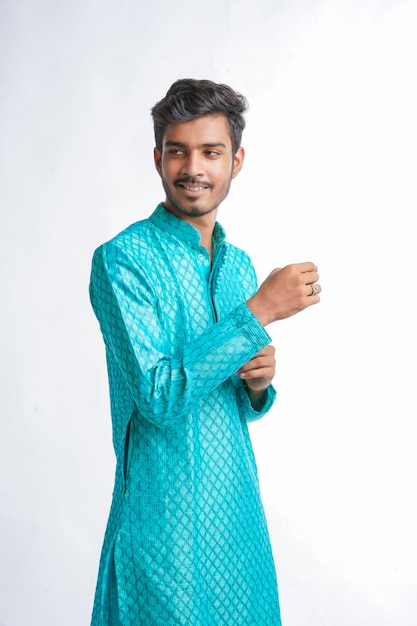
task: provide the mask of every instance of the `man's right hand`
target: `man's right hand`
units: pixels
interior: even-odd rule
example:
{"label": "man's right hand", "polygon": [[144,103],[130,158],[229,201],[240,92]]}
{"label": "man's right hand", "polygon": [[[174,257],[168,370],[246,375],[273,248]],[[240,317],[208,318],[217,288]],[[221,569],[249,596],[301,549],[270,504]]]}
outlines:
{"label": "man's right hand", "polygon": [[289,317],[320,301],[321,286],[315,283],[319,278],[316,266],[310,262],[305,262],[274,269],[260,286],[256,294],[246,302],[248,306],[264,326],[275,321]]}

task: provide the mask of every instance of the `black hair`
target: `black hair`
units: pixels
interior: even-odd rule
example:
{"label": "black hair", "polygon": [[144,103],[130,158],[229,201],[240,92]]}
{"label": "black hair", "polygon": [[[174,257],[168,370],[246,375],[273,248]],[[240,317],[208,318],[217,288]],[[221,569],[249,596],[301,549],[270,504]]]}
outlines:
{"label": "black hair", "polygon": [[161,153],[164,129],[167,125],[189,121],[208,114],[217,113],[223,113],[228,120],[232,142],[232,150],[234,155],[240,146],[242,133],[246,123],[243,115],[248,109],[248,104],[246,98],[225,84],[218,84],[209,80],[179,79],[171,85],[165,97],[153,106],[151,113],[153,119],[156,147]]}

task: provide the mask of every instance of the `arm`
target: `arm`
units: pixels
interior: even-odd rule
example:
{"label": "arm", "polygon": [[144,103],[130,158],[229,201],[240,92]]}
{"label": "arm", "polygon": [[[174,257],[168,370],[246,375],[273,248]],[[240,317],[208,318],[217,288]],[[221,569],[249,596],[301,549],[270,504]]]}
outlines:
{"label": "arm", "polygon": [[[316,266],[310,262],[289,265],[281,269],[274,269],[261,285],[255,295],[247,301],[248,306],[264,327],[275,321],[287,318],[320,301],[321,286],[315,283],[319,277]],[[316,285],[313,290],[312,284]]]}
{"label": "arm", "polygon": [[172,347],[167,344],[162,320],[158,317],[158,299],[147,279],[146,271],[133,262],[121,248],[113,244],[107,244],[97,250],[94,256],[90,287],[91,300],[100,325],[105,343],[122,372],[134,400],[141,414],[157,426],[166,427],[178,420],[201,398],[223,382],[270,342],[270,337],[245,303],[238,306],[228,315],[185,346],[181,354],[171,355]]}
{"label": "arm", "polygon": [[[277,320],[287,318],[320,301],[319,294],[321,290],[320,285],[315,284],[315,290],[311,287],[319,278],[316,266],[312,263],[300,263],[273,270],[254,295],[247,302],[248,306],[264,326]],[[274,350],[273,346],[268,346],[250,360],[237,372],[244,381],[246,389],[250,402],[250,407],[247,407],[248,421],[261,417],[270,407],[275,397],[276,393],[271,384],[275,371],[275,363]]]}
{"label": "arm", "polygon": [[262,411],[268,396],[267,389],[271,385],[275,372],[275,349],[272,345],[268,345],[240,368],[237,372],[242,380],[244,380],[249,398],[252,406],[255,411]]}

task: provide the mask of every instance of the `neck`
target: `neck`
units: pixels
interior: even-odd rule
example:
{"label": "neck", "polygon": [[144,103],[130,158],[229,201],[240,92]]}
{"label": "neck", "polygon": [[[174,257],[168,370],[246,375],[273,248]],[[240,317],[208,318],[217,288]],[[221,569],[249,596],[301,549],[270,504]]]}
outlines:
{"label": "neck", "polygon": [[200,234],[200,244],[207,249],[211,258],[212,254],[212,237],[217,215],[217,208],[210,212],[200,216],[191,216],[181,212],[172,207],[170,203],[165,202],[164,207],[169,211],[198,230]]}

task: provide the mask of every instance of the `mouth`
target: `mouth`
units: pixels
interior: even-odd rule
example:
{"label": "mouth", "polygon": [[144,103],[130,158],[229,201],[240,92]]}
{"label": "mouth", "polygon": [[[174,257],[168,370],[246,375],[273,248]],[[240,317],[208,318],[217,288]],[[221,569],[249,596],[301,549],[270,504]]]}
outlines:
{"label": "mouth", "polygon": [[186,191],[190,193],[199,193],[204,191],[210,188],[211,186],[207,183],[200,182],[196,183],[185,181],[178,181],[175,183],[177,187],[181,187],[182,188]]}

